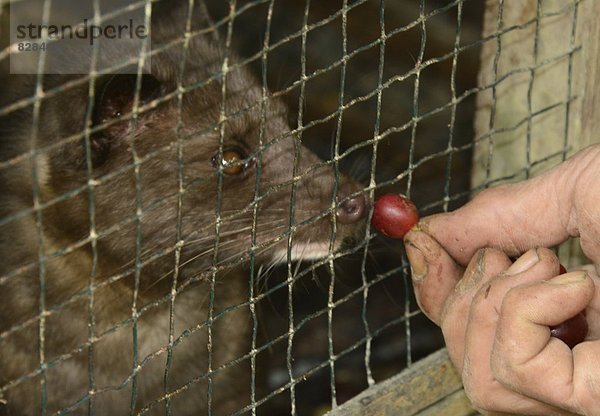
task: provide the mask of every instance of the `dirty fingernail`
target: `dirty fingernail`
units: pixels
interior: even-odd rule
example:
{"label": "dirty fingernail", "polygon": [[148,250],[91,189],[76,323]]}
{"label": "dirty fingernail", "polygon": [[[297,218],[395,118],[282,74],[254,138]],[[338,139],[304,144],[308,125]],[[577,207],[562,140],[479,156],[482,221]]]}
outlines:
{"label": "dirty fingernail", "polygon": [[531,249],[517,259],[505,272],[508,275],[515,275],[522,272],[527,270],[536,264],[539,260],[538,254],[536,249]]}
{"label": "dirty fingernail", "polygon": [[485,275],[485,260],[487,249],[479,249],[472,260],[468,265],[464,273],[462,278],[456,286],[456,293],[463,293],[477,286],[480,281]]}
{"label": "dirty fingernail", "polygon": [[571,284],[583,282],[585,280],[587,275],[585,271],[576,271],[564,274],[548,280],[549,283],[556,284]]}
{"label": "dirty fingernail", "polygon": [[405,245],[407,256],[410,264],[412,275],[412,280],[418,281],[423,279],[427,273],[427,264],[424,256],[420,249],[418,248],[412,243],[409,240]]}

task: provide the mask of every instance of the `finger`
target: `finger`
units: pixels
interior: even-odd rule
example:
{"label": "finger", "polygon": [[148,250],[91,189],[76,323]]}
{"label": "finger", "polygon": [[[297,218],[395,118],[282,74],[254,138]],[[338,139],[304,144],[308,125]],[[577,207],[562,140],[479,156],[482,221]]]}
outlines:
{"label": "finger", "polygon": [[587,264],[573,267],[568,271],[585,271],[589,277],[593,280],[596,288],[596,291],[594,296],[584,311],[586,317],[589,325],[588,340],[600,339],[600,278],[596,266],[592,264]]}
{"label": "finger", "polygon": [[559,264],[558,260],[552,251],[544,248],[530,250],[522,256],[508,269],[479,290],[473,301],[470,311],[465,346],[465,356],[470,358],[466,361],[462,374],[465,389],[475,406],[481,409],[528,414],[557,414],[557,409],[525,396],[506,388],[495,379],[490,362],[498,321],[498,314],[505,296],[513,287],[520,285],[552,278],[558,273]]}
{"label": "finger", "polygon": [[583,268],[594,283],[595,289],[594,295],[584,312],[589,325],[589,330],[587,339],[589,340],[596,339],[594,340],[600,339],[600,278],[595,267],[592,266]]}
{"label": "finger", "polygon": [[550,203],[541,208],[540,202],[548,199],[553,200],[557,198],[552,185],[554,175],[549,174],[538,177],[528,181],[489,189],[482,192],[466,205],[453,212],[424,218],[419,224],[423,230],[434,237],[461,264],[466,264],[476,250],[482,247],[495,247],[514,257],[536,246],[553,246],[567,239],[569,234],[564,222],[555,220],[569,215],[569,201]]}
{"label": "finger", "polygon": [[447,298],[462,275],[462,270],[440,245],[436,241],[426,234],[417,230],[412,230],[404,238],[406,251],[411,267],[411,274],[416,298],[419,306],[426,316],[439,325],[442,308]]}
{"label": "finger", "polygon": [[469,313],[473,298],[480,288],[484,287],[490,280],[510,266],[511,260],[503,253],[494,249],[482,249],[476,253],[466,270],[463,277],[447,301],[442,313],[441,326],[449,354],[459,371],[463,368],[465,341]]}
{"label": "finger", "polygon": [[580,235],[580,245],[583,251],[590,260],[597,265],[600,264],[600,228],[598,225],[600,222],[600,211],[597,209],[600,204],[600,197],[599,193],[600,183],[600,145],[595,145],[587,148],[577,154],[577,165],[584,167],[578,175],[573,194],[573,198],[575,203],[572,221],[572,225],[576,230],[576,235]]}
{"label": "finger", "polygon": [[[580,172],[590,164],[590,160],[597,160],[600,147],[591,147],[542,175],[524,182],[501,186],[483,191],[463,207],[451,213],[434,215],[421,220],[419,224],[422,229],[433,237],[461,264],[466,264],[478,249],[484,247],[493,247],[498,248],[513,256],[537,246],[553,246],[572,236],[579,236],[580,230],[577,223],[585,220],[581,214],[577,218],[575,195],[580,199],[590,198],[579,191]],[[593,260],[600,259],[600,252],[597,257],[592,243],[587,243],[586,254]],[[593,223],[589,222],[586,232],[591,232]],[[588,240],[582,237],[582,245]]]}
{"label": "finger", "polygon": [[[586,395],[576,390],[586,390],[589,386],[590,377],[597,378],[598,359],[596,354],[593,362],[584,363],[582,357],[587,357],[591,349],[600,354],[600,348],[596,342],[584,342],[571,349],[559,339],[550,336],[549,326],[558,324],[575,315],[586,307],[594,296],[595,288],[593,281],[583,272],[573,272],[544,281],[516,287],[508,292],[501,305],[501,312],[491,362],[492,371],[496,379],[506,386],[531,398],[576,412],[582,412],[581,401]],[[593,370],[589,370],[590,364],[596,365]]]}

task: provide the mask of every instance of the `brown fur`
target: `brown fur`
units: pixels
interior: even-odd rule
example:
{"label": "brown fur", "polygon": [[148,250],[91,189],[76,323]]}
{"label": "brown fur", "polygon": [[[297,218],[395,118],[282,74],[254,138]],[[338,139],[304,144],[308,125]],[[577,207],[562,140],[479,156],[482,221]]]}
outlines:
{"label": "brown fur", "polygon": [[[273,97],[265,103],[264,148],[259,147],[261,87],[245,68],[236,68],[226,75],[226,120],[223,137],[224,148],[242,149],[251,160],[243,175],[222,177],[222,199],[217,207],[218,176],[211,160],[219,154],[221,94],[222,85],[220,77],[184,94],[180,114],[176,96],[139,115],[135,129],[128,121],[116,124],[91,137],[93,188],[88,188],[85,140],[81,137],[58,144],[63,139],[83,132],[88,100],[88,83],[73,87],[43,101],[34,145],[39,151],[34,163],[28,156],[0,172],[0,219],[33,208],[33,162],[36,166],[39,183],[39,203],[48,204],[38,215],[32,211],[0,226],[0,389],[12,415],[40,415],[42,379],[46,385],[48,415],[84,400],[74,414],[87,414],[89,405],[99,415],[128,414],[132,400],[132,383],[136,383],[135,411],[151,406],[149,414],[165,414],[165,391],[169,392],[173,414],[205,414],[209,378],[212,385],[212,414],[228,414],[250,403],[249,358],[232,364],[232,360],[248,355],[251,325],[248,303],[249,274],[233,266],[249,259],[258,159],[261,169],[256,233],[257,259],[263,262],[285,261],[296,138],[287,126],[284,106]],[[306,148],[300,146],[295,201],[295,225],[330,209],[335,176],[330,166],[313,167],[323,163]],[[220,73],[224,48],[208,36],[196,36],[190,43],[182,84],[187,87]],[[1,160],[6,161],[31,150],[32,107],[28,107],[0,119]],[[327,254],[331,233],[331,212],[294,232],[295,257],[321,257]],[[178,292],[174,302],[174,345],[166,387],[163,382],[169,349],[170,299],[174,276],[179,180],[178,136],[183,138],[183,188],[180,231],[183,244],[179,257]],[[181,43],[152,58],[152,76],[161,83],[161,96],[175,91],[182,52]],[[9,75],[0,107],[32,93],[35,78]],[[171,29],[177,25],[166,16],[166,22],[154,28],[153,48],[176,35]],[[40,372],[40,300],[45,302],[43,361],[51,367]],[[335,247],[358,230],[361,224],[338,225]],[[46,91],[75,77],[44,77]],[[346,194],[360,188],[343,176],[341,188]],[[136,185],[133,150],[143,162],[139,166],[139,189]],[[215,211],[220,211],[219,243],[215,242]],[[134,334],[137,330],[137,363],[143,365],[134,370]],[[208,322],[211,286],[214,290],[212,323]],[[89,237],[93,219],[98,237],[94,247]],[[136,309],[139,317],[132,316],[133,295],[137,284]],[[207,378],[209,346],[212,356],[212,374]],[[98,80],[96,104],[101,94],[99,88],[107,82],[104,78]],[[91,217],[89,207],[92,195],[96,211]],[[135,268],[137,250],[141,267]],[[37,220],[43,225],[38,234]]]}

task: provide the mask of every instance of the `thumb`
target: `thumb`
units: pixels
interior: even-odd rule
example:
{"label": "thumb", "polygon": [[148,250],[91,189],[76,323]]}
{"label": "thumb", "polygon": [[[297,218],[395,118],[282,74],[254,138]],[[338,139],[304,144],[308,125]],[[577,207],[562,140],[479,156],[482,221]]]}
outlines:
{"label": "thumb", "polygon": [[[531,248],[541,246],[550,247],[558,244],[573,236],[579,236],[580,232],[597,235],[600,231],[593,229],[594,222],[586,229],[579,224],[583,221],[583,214],[578,218],[578,211],[588,214],[592,212],[600,214],[599,205],[591,202],[600,189],[597,169],[589,167],[597,165],[600,157],[600,146],[592,146],[540,176],[523,182],[491,188],[480,193],[470,202],[454,212],[425,217],[419,224],[420,228],[436,239],[459,264],[466,265],[477,250],[484,247],[493,247],[501,250],[511,256],[516,256]],[[600,249],[596,243],[585,248],[582,237],[582,245],[587,256],[594,260],[600,260]],[[582,177],[586,179],[587,193],[578,192],[577,188],[581,186]],[[576,198],[585,199],[583,204]]]}

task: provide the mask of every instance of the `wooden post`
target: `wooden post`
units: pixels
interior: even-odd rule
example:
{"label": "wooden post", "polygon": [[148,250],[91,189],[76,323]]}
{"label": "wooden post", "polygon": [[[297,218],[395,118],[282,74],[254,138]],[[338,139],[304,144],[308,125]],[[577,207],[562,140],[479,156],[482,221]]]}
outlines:
{"label": "wooden post", "polygon": [[582,3],[581,29],[578,33],[578,39],[584,47],[582,50],[583,61],[581,70],[582,78],[580,82],[584,87],[582,92],[581,119],[582,126],[581,131],[577,145],[581,148],[591,144],[600,142],[600,64],[599,60],[600,54],[600,22],[597,17],[600,16],[600,2],[591,0],[587,0],[583,5]]}
{"label": "wooden post", "polygon": [[427,416],[440,415],[465,416],[475,414],[462,390],[460,377],[449,360],[446,350],[440,350],[415,364],[403,372],[383,382],[379,383],[328,413],[328,416],[375,416],[412,415]]}
{"label": "wooden post", "polygon": [[[487,0],[484,21],[483,38],[491,38],[482,46],[479,86],[486,88],[477,95],[472,173],[472,189],[477,190],[503,182],[518,181],[545,171],[585,146],[598,141],[600,99],[597,92],[600,86],[600,68],[598,64],[598,51],[600,47],[600,23],[596,20],[600,9],[600,2],[592,0],[570,1],[556,0]],[[563,244],[559,249],[560,260],[567,266],[589,262],[581,252],[577,238]]]}
{"label": "wooden post", "polygon": [[575,1],[551,0],[487,0],[484,22],[483,37],[491,39],[482,46],[479,85],[485,89],[478,94],[474,127],[475,131],[472,173],[472,189],[479,189],[502,182],[520,180],[545,170],[563,160],[565,156],[575,150],[575,144],[580,136],[581,122],[580,114],[582,89],[581,66],[582,50],[577,48],[581,34],[576,25],[585,18],[584,3],[593,3],[587,0],[579,4],[578,10],[574,7]]}

